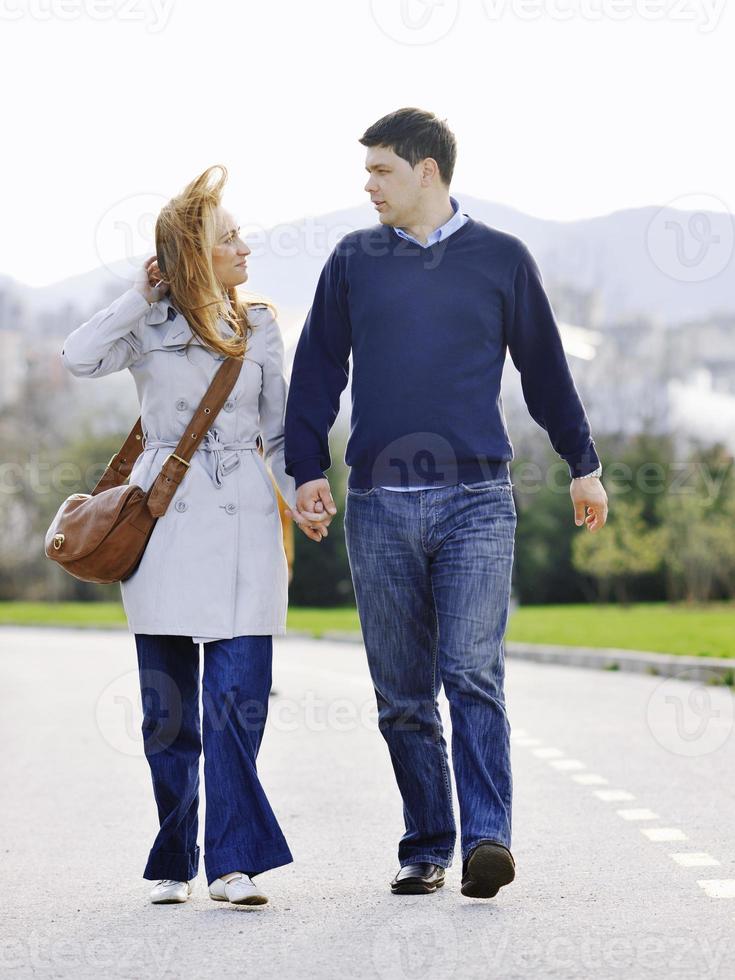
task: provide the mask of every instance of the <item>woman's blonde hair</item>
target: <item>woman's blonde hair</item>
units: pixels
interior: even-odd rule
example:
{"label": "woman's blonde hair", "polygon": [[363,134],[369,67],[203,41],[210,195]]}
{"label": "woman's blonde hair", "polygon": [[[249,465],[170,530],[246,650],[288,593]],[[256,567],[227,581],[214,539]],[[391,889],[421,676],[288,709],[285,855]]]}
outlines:
{"label": "woman's blonde hair", "polygon": [[[222,192],[228,176],[226,166],[216,165],[209,168],[191,182],[161,209],[155,225],[155,243],[159,270],[170,289],[169,295],[174,305],[186,318],[194,334],[210,349],[222,355],[238,358],[244,357],[252,327],[248,319],[248,307],[263,299],[242,299],[235,286],[224,288],[213,271],[212,250],[217,241],[217,208],[221,205]],[[220,318],[230,325],[236,336],[228,338],[222,336],[217,325]]]}

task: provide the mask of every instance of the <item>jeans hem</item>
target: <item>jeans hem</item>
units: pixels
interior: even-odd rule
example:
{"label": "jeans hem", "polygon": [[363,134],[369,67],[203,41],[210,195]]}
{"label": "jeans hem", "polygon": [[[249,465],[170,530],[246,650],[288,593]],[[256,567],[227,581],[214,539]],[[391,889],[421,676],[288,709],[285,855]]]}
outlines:
{"label": "jeans hem", "polygon": [[441,856],[424,852],[414,855],[406,856],[399,858],[400,867],[404,867],[410,864],[424,862],[436,864],[446,869],[452,866],[452,856]]}
{"label": "jeans hem", "polygon": [[178,881],[190,881],[197,877],[200,854],[200,850],[197,845],[193,851],[181,853],[173,852],[159,852],[150,855],[143,874],[143,878],[149,880],[161,880],[168,879]]}
{"label": "jeans hem", "polygon": [[499,835],[495,836],[485,836],[476,838],[462,848],[462,857],[464,862],[473,849],[477,847],[479,844],[490,843],[500,844],[510,851],[510,838],[504,838]]}
{"label": "jeans hem", "polygon": [[262,849],[257,852],[258,856],[245,850],[219,851],[213,854],[205,853],[205,864],[207,871],[207,880],[210,885],[215,879],[234,871],[242,871],[252,876],[292,863],[294,859],[287,845],[279,845],[265,855]]}

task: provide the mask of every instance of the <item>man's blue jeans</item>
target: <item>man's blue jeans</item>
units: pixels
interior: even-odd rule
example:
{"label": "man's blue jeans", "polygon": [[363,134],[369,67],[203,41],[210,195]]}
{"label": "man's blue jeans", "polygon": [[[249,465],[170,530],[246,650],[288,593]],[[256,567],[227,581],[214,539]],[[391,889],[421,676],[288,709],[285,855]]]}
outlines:
{"label": "man's blue jeans", "polygon": [[446,744],[436,699],[441,683],[448,699],[452,726],[452,758],[461,818],[461,849],[463,860],[478,842],[492,840],[511,847],[512,782],[508,722],[504,693],[504,636],[507,624],[517,516],[510,481],[506,475],[479,483],[401,492],[380,488],[347,491],[344,519],[346,543],[366,651],[378,707],[379,728],[386,740],[404,807],[405,833],[397,849],[400,865],[423,861],[450,866],[456,838]]}
{"label": "man's blue jeans", "polygon": [[202,724],[199,709],[199,647],[187,636],[135,634],[143,711],[142,729],[145,755],[150,766],[160,827],[142,876],[147,879],[191,880],[197,875],[199,859],[198,830],[199,762],[203,747],[206,803],[204,864],[208,883],[234,870],[255,874],[290,863],[293,858],[258,778],[256,760],[266,720],[272,672],[272,636],[243,636],[204,643],[202,682]]}

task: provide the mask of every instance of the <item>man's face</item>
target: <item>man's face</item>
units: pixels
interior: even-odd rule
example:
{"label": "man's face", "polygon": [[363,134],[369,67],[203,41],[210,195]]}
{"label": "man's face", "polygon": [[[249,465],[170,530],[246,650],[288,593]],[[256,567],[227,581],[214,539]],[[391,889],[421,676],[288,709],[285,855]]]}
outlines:
{"label": "man's face", "polygon": [[364,187],[376,209],[380,223],[401,228],[407,221],[418,205],[421,186],[421,161],[414,167],[406,160],[396,154],[391,148],[376,146],[367,149],[365,168],[370,175]]}

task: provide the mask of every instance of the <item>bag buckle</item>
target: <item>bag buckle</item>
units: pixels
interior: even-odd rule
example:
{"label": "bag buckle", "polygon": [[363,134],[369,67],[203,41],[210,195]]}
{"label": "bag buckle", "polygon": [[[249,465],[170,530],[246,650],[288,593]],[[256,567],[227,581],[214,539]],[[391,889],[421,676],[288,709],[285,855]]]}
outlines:
{"label": "bag buckle", "polygon": [[174,453],[170,453],[164,462],[164,465],[171,457],[182,463],[189,468],[190,464],[187,460],[182,458]]}
{"label": "bag buckle", "polygon": [[60,550],[62,546],[66,536],[62,533],[58,533],[54,535],[53,542],[53,546],[55,550]]}

